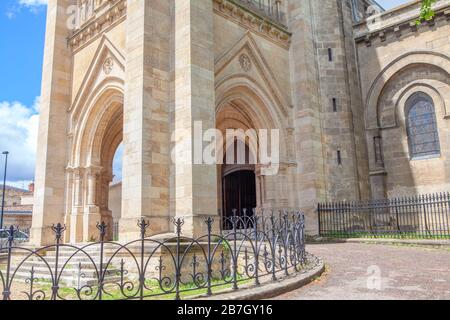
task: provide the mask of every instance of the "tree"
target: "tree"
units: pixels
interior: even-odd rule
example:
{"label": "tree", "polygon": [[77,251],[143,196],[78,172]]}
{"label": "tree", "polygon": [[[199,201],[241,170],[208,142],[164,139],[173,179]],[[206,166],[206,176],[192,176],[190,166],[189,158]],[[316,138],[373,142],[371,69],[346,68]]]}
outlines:
{"label": "tree", "polygon": [[421,8],[420,17],[417,21],[417,24],[419,24],[423,22],[423,21],[427,21],[432,20],[435,14],[434,10],[432,9],[432,5],[437,1],[435,0],[422,0],[422,4]]}

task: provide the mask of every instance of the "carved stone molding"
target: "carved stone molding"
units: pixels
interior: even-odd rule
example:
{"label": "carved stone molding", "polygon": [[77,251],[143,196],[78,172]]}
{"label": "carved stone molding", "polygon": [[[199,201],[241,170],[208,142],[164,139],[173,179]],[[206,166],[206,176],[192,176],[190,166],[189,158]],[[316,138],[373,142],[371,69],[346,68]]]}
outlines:
{"label": "carved stone molding", "polygon": [[214,8],[215,13],[220,15],[227,19],[236,23],[267,39],[272,42],[285,48],[289,48],[290,42],[291,34],[286,27],[273,22],[262,16],[250,10],[246,10],[241,6],[230,0],[213,0]]}
{"label": "carved stone molding", "polygon": [[110,5],[109,9],[105,11],[105,6],[101,7],[102,10],[97,13],[95,17],[91,19],[86,23],[79,29],[75,31],[73,35],[69,37],[68,44],[72,49],[74,51],[81,49],[106,31],[123,21],[126,17],[127,0],[120,0]]}
{"label": "carved stone molding", "polygon": [[450,9],[438,9],[435,16],[432,20],[424,22],[418,26],[416,22],[419,16],[413,18],[402,21],[395,22],[394,24],[388,24],[382,27],[377,30],[361,32],[364,28],[365,24],[361,23],[354,26],[355,32],[356,33],[355,40],[358,43],[364,42],[368,47],[372,46],[376,42],[382,42],[386,41],[386,37],[390,34],[394,34],[397,38],[403,36],[410,34],[416,33],[423,28],[432,28],[439,22],[446,20],[448,21],[450,17]]}
{"label": "carved stone molding", "polygon": [[112,70],[114,65],[114,61],[113,58],[109,57],[107,57],[104,62],[103,65],[103,69],[104,73],[108,75],[110,74]]}
{"label": "carved stone molding", "polygon": [[251,60],[250,59],[247,54],[241,54],[239,58],[239,61],[242,68],[245,72],[249,72],[251,70],[252,66]]}

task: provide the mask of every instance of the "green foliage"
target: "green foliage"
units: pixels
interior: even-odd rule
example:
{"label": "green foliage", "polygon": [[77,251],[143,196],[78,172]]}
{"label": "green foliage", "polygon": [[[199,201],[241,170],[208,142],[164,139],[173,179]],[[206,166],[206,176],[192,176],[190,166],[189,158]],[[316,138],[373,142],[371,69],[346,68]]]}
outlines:
{"label": "green foliage", "polygon": [[420,13],[420,17],[416,22],[418,25],[422,23],[423,21],[427,21],[432,20],[435,14],[435,13],[432,8],[432,5],[437,1],[435,0],[422,0],[422,4]]}

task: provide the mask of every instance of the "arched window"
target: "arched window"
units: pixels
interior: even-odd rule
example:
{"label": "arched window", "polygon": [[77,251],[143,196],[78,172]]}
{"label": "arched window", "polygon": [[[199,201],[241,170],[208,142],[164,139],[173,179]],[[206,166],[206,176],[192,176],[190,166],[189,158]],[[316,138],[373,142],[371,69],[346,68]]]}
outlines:
{"label": "arched window", "polygon": [[434,105],[432,99],[427,95],[421,92],[418,92],[411,96],[406,103],[406,123],[410,155],[411,159],[438,157],[440,156],[440,145],[437,125]]}

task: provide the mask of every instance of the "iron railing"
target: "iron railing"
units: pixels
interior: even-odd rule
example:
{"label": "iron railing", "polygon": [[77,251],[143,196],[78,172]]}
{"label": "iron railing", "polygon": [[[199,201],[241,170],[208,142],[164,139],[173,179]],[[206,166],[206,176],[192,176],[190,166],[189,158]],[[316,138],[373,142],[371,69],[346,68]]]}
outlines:
{"label": "iron railing", "polygon": [[[23,228],[19,228],[15,228],[14,244],[16,245],[25,243],[29,241],[31,228],[29,227]],[[0,250],[8,245],[8,238],[5,233],[7,233],[7,231],[3,229],[1,230],[0,231]]]}
{"label": "iron railing", "polygon": [[275,214],[234,217],[228,219],[233,228],[225,232],[215,231],[221,229],[211,217],[205,218],[205,235],[194,238],[183,236],[183,219],[179,218],[173,220],[175,235],[169,239],[162,240],[155,237],[145,237],[150,224],[144,218],[137,223],[141,237],[125,244],[114,241],[105,241],[107,227],[104,222],[97,224],[99,241],[80,246],[62,243],[65,226],[58,224],[52,227],[55,237],[55,244],[36,249],[14,245],[14,227],[10,228],[7,248],[0,249],[0,254],[6,257],[0,269],[0,293],[4,300],[20,299],[45,300],[172,299],[189,298],[196,295],[210,295],[220,289],[236,290],[246,283],[257,285],[264,281],[275,281],[281,277],[307,270],[309,265],[314,265],[314,258],[305,252],[305,221],[303,213],[283,213]]}
{"label": "iron railing", "polygon": [[116,220],[114,223],[113,221],[113,241],[118,241],[119,239],[119,224]]}
{"label": "iron railing", "polygon": [[319,234],[324,236],[350,237],[354,236],[395,237],[450,238],[450,192],[408,197],[367,201],[323,203],[318,205]]}

